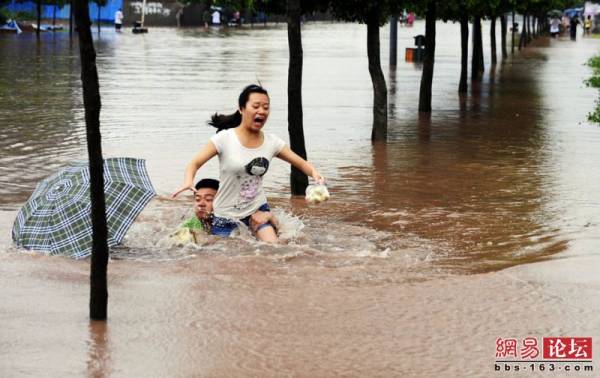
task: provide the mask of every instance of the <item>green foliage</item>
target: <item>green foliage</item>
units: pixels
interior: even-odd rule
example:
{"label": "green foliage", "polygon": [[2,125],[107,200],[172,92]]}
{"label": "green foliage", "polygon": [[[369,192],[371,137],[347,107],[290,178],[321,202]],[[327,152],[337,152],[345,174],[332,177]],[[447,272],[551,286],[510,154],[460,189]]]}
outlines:
{"label": "green foliage", "polygon": [[[249,8],[254,10],[261,11],[271,14],[285,15],[287,12],[287,0],[249,0]],[[316,11],[327,11],[329,4],[329,0],[301,0],[300,3],[302,14],[309,14]]]}
{"label": "green foliage", "polygon": [[337,19],[351,22],[366,23],[374,17],[382,27],[388,21],[389,17],[394,14],[399,14],[403,8],[409,8],[413,10],[422,7],[423,1],[382,0],[371,0],[367,1],[357,0],[331,0],[329,3],[329,9]]}
{"label": "green foliage", "polygon": [[[585,84],[589,87],[600,88],[600,55],[594,57],[589,60],[586,64],[592,68],[593,72],[593,76],[585,81]],[[600,124],[600,100],[596,100],[596,107],[594,111],[588,114],[587,118],[591,122],[598,124]]]}
{"label": "green foliage", "polygon": [[8,21],[9,17],[9,13],[6,9],[2,8],[0,8],[0,25],[2,25],[6,23]]}
{"label": "green foliage", "polygon": [[12,20],[20,21],[27,20],[33,20],[37,17],[32,13],[28,12],[25,11],[13,12],[8,11],[8,9],[4,8],[0,8],[0,24],[3,24],[7,22],[5,21]]}

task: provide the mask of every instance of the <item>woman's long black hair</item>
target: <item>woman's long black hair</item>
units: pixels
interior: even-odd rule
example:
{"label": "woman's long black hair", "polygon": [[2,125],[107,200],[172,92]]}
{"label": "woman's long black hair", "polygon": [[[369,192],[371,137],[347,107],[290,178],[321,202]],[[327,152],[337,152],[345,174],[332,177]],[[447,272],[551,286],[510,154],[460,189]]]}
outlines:
{"label": "woman's long black hair", "polygon": [[[208,124],[218,129],[217,132],[227,129],[236,127],[240,125],[242,120],[241,114],[239,110],[229,115],[215,113],[211,118]],[[240,93],[238,101],[239,107],[240,109],[245,107],[251,93],[258,93],[263,94],[268,96],[267,91],[262,87],[258,85],[253,84],[244,88],[242,92]]]}

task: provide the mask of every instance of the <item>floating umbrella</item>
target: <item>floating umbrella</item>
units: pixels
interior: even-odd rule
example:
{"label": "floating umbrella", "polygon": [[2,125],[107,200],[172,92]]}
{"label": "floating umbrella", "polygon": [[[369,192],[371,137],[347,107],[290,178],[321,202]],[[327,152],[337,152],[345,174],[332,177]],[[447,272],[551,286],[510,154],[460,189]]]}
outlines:
{"label": "floating umbrella", "polygon": [[[77,259],[90,256],[92,247],[92,233],[89,164],[85,162],[74,162],[55,174],[40,182],[31,196],[19,212],[13,226],[12,235],[13,239],[18,246],[54,255],[58,254],[72,257]],[[111,158],[104,160],[104,185],[108,234],[108,245],[113,246],[119,244],[136,217],[156,194],[146,170],[145,160],[130,158]]]}

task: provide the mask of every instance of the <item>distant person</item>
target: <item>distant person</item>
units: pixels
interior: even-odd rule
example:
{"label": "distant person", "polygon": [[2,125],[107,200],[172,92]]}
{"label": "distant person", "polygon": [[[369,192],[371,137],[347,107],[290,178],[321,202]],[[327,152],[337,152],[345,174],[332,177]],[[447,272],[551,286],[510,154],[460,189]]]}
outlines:
{"label": "distant person", "polygon": [[217,26],[221,24],[221,15],[219,11],[218,10],[214,10],[214,11],[212,14],[212,25],[216,25]]}
{"label": "distant person", "polygon": [[550,27],[550,33],[553,38],[557,38],[560,32],[560,25],[561,23],[558,17],[554,17],[551,22]]}
{"label": "distant person", "polygon": [[[184,7],[182,5],[177,11],[175,15],[177,26],[179,29],[181,26],[181,20],[183,15],[183,11]],[[176,4],[178,4],[177,2]]]}
{"label": "distant person", "polygon": [[585,17],[584,24],[584,34],[591,34],[592,22],[591,15],[588,15],[586,19]]}
{"label": "distant person", "polygon": [[577,32],[577,26],[578,26],[580,22],[577,16],[573,16],[570,21],[569,29],[570,33],[570,36],[571,40],[575,41],[576,40]]}
{"label": "distant person", "polygon": [[408,13],[407,18],[407,26],[408,26],[412,27],[415,19],[415,15],[412,11]]}
{"label": "distant person", "polygon": [[569,30],[570,20],[570,19],[567,15],[563,15],[561,20],[562,26],[562,28],[561,33],[566,31]]}
{"label": "distant person", "polygon": [[114,19],[115,29],[116,31],[120,31],[122,27],[123,19],[124,17],[121,8],[119,8],[115,13]]}
{"label": "distant person", "polygon": [[202,22],[204,26],[205,29],[208,29],[209,25],[211,24],[212,18],[211,14],[208,8],[204,10],[202,14]]}
{"label": "distant person", "polygon": [[406,10],[403,10],[399,16],[398,20],[400,24],[400,26],[404,26],[406,22],[407,17],[407,13]]}

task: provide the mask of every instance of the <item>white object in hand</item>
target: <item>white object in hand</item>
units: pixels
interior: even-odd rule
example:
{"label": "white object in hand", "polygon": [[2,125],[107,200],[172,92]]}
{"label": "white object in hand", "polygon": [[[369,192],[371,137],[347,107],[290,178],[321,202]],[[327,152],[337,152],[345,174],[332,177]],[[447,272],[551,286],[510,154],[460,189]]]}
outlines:
{"label": "white object in hand", "polygon": [[311,203],[318,203],[323,202],[329,199],[330,195],[326,186],[321,184],[315,185],[309,185],[306,189],[306,200]]}

